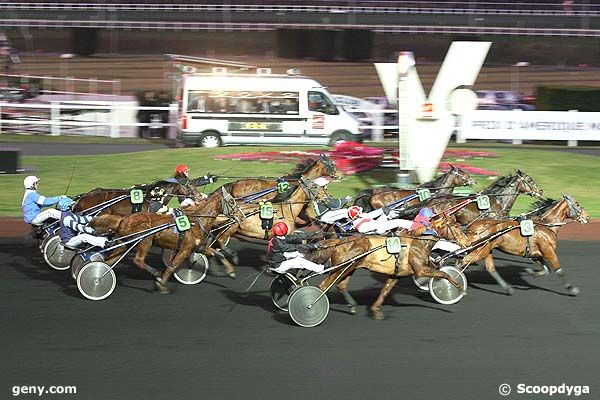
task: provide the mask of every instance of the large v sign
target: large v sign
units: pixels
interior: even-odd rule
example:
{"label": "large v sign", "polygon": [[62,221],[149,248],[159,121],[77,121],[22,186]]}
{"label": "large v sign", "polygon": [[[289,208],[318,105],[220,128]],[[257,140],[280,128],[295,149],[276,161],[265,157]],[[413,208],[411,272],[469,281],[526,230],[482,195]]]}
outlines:
{"label": "large v sign", "polygon": [[[398,65],[394,63],[379,63],[375,64],[380,79],[387,97],[390,101],[395,103],[398,98],[399,116],[405,115],[408,130],[407,144],[410,161],[420,181],[424,182],[432,179],[450,138],[454,127],[455,119],[450,109],[449,101],[452,94],[459,87],[471,87],[474,83],[490,48],[492,42],[453,42],[450,47],[427,99],[418,74],[414,66],[409,69],[405,84],[400,88],[406,92],[398,94],[399,82]],[[427,101],[433,105],[435,119],[422,119],[422,107]],[[402,102],[402,97],[409,100]]]}

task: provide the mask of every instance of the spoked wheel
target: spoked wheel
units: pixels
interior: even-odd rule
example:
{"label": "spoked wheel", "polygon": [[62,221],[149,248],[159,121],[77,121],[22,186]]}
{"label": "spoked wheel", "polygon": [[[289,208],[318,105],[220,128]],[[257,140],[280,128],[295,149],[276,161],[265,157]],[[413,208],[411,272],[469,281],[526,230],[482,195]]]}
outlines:
{"label": "spoked wheel", "polygon": [[318,325],[326,319],[329,311],[329,302],[327,296],[318,288],[314,286],[302,286],[297,288],[290,294],[288,305],[288,312],[292,320],[298,325],[304,327],[313,327]]}
{"label": "spoked wheel", "polygon": [[439,270],[446,273],[461,285],[463,289],[461,290],[452,285],[448,280],[441,278],[436,278],[430,279],[429,286],[429,291],[433,299],[438,303],[447,305],[454,304],[461,300],[465,293],[467,286],[467,280],[465,276],[458,268],[451,266],[444,266]]}
{"label": "spoked wheel", "polygon": [[193,252],[179,267],[174,274],[175,278],[181,283],[187,285],[193,285],[199,283],[206,277],[209,267],[209,262],[207,257],[201,253],[195,253]]}
{"label": "spoked wheel", "polygon": [[71,260],[76,253],[72,250],[65,248],[62,244],[59,235],[55,234],[45,240],[43,246],[42,251],[45,262],[51,267],[56,270],[65,270],[69,268]]}
{"label": "spoked wheel", "polygon": [[116,276],[113,270],[105,263],[101,261],[94,261],[83,264],[77,277],[77,285],[81,294],[88,299],[97,301],[98,300],[103,300],[112,294],[116,286]]}
{"label": "spoked wheel", "polygon": [[288,311],[288,302],[291,292],[298,286],[297,282],[292,281],[292,279],[285,275],[278,275],[271,281],[270,288],[270,294],[273,304],[279,309],[283,311]]}
{"label": "spoked wheel", "polygon": [[104,257],[98,253],[90,255],[89,259],[85,258],[83,254],[78,254],[73,257],[70,264],[70,268],[71,274],[74,280],[77,280],[77,277],[82,267],[86,262],[91,261],[104,261]]}

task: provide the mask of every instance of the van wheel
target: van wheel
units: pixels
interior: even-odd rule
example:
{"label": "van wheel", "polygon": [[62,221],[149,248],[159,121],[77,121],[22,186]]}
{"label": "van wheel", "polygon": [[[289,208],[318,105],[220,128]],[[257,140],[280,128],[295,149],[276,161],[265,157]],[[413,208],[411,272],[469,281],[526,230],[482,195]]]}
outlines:
{"label": "van wheel", "polygon": [[333,147],[337,142],[344,141],[351,141],[350,136],[351,136],[348,132],[342,131],[338,132],[336,132],[331,135],[331,139],[330,140],[329,145]]}
{"label": "van wheel", "polygon": [[221,146],[221,140],[220,135],[216,132],[205,132],[198,140],[198,144],[200,147],[211,148],[215,148]]}

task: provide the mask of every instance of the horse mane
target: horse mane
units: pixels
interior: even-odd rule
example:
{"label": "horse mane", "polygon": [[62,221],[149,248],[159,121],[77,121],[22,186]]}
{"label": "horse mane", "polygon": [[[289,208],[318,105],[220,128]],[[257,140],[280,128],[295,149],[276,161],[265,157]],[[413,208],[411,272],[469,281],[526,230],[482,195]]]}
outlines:
{"label": "horse mane", "polygon": [[549,198],[542,198],[535,201],[530,207],[528,215],[533,216],[541,216],[551,208],[555,206],[560,200]]}
{"label": "horse mane", "polygon": [[517,175],[510,174],[508,175],[502,176],[500,177],[494,182],[489,186],[482,191],[482,193],[487,194],[495,194],[500,192],[513,181],[516,176]]}
{"label": "horse mane", "polygon": [[298,163],[293,171],[281,177],[284,179],[290,180],[291,179],[298,179],[315,165],[318,161],[318,159],[308,158]]}
{"label": "horse mane", "polygon": [[421,188],[435,188],[439,186],[447,176],[451,170],[448,170],[448,171],[440,175],[432,180],[422,184],[418,186],[419,190]]}

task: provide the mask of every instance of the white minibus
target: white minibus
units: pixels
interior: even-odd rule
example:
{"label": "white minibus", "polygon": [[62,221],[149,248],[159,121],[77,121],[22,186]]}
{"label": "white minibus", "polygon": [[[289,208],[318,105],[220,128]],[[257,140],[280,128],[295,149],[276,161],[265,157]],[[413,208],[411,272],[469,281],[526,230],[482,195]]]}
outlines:
{"label": "white minibus", "polygon": [[266,74],[213,74],[182,75],[180,94],[181,102],[179,124],[179,137],[183,142],[204,147],[214,147],[233,144],[264,145],[330,145],[340,140],[362,142],[362,134],[359,128],[359,121],[339,106],[325,88],[315,80],[302,76]]}

